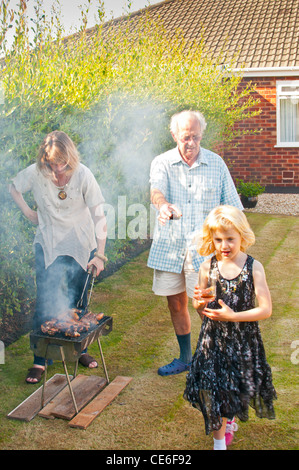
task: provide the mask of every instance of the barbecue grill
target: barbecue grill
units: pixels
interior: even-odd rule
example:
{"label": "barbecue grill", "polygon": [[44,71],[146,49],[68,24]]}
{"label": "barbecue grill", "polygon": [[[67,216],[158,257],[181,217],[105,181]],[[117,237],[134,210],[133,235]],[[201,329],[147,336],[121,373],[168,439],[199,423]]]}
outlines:
{"label": "barbecue grill", "polygon": [[[100,341],[100,336],[106,336],[112,331],[112,318],[108,316],[103,316],[98,322],[92,323],[87,331],[83,331],[79,336],[66,336],[64,331],[58,331],[53,335],[43,331],[41,329],[33,331],[30,335],[30,347],[36,356],[45,357],[45,367],[41,403],[42,409],[44,406],[44,400],[48,361],[51,360],[61,360],[63,365],[69,389],[76,412],[78,414],[78,410],[71,384],[71,380],[67,368],[66,362],[75,362],[74,372],[72,379],[76,378],[79,359],[83,351],[90,345],[97,340],[100,352],[103,367],[107,382],[109,384],[109,378]],[[88,286],[88,280],[92,274],[92,281],[87,306],[82,310],[75,309],[79,319],[83,319],[87,313],[96,274],[94,267],[88,270],[86,279],[81,298],[76,307],[82,307],[84,293]]]}
{"label": "barbecue grill", "polygon": [[53,336],[45,334],[41,330],[33,331],[30,335],[30,347],[35,355],[42,357],[46,359],[42,393],[41,406],[43,409],[44,405],[44,393],[46,381],[48,360],[61,360],[63,365],[68,385],[76,412],[78,414],[78,410],[71,384],[71,380],[67,368],[66,362],[74,362],[75,364],[73,376],[73,380],[77,374],[78,362],[83,350],[97,340],[101,356],[101,358],[107,382],[109,384],[109,379],[100,341],[100,336],[106,336],[112,331],[112,317],[107,316],[103,316],[96,326],[92,326],[89,330],[83,333],[78,337],[65,337],[63,333],[60,333]]}
{"label": "barbecue grill", "polygon": [[86,348],[101,336],[106,336],[112,331],[112,317],[105,316],[99,321],[98,325],[91,327],[89,330],[82,333],[77,337],[66,337],[62,332],[53,336],[45,334],[41,330],[33,331],[30,335],[30,347],[36,356],[44,357],[48,360],[60,360],[61,358],[60,347],[63,347],[66,361],[71,362],[75,362],[79,359],[82,352]]}

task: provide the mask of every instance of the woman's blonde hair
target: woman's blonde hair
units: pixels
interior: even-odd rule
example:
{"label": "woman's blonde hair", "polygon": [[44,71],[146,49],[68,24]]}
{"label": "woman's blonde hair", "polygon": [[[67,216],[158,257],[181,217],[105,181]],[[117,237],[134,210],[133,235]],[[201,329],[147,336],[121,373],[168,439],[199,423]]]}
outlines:
{"label": "woman's blonde hair", "polygon": [[50,163],[62,163],[67,164],[66,173],[69,174],[73,172],[77,167],[80,161],[79,154],[75,145],[69,136],[64,131],[53,131],[45,137],[40,147],[37,159],[37,167],[47,176],[52,176],[53,172],[50,166]]}
{"label": "woman's blonde hair", "polygon": [[241,251],[246,252],[247,248],[255,243],[255,236],[244,213],[236,207],[227,205],[222,205],[215,208],[210,212],[205,221],[200,235],[198,241],[197,250],[200,255],[205,256],[211,255],[216,250],[213,242],[213,234],[216,230],[233,228],[241,235]]}

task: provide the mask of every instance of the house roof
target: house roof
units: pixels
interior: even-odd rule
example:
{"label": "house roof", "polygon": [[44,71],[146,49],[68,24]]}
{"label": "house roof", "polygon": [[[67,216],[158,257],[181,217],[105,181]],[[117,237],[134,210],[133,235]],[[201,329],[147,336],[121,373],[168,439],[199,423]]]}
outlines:
{"label": "house roof", "polygon": [[[153,20],[162,23],[167,30],[172,32],[178,29],[183,30],[187,41],[199,39],[203,36],[207,49],[215,56],[225,51],[229,59],[237,53],[236,67],[243,67],[253,69],[264,68],[290,68],[299,67],[299,0],[166,0],[138,11],[130,15],[131,20],[135,21],[147,12]],[[125,16],[113,21],[125,21]]]}

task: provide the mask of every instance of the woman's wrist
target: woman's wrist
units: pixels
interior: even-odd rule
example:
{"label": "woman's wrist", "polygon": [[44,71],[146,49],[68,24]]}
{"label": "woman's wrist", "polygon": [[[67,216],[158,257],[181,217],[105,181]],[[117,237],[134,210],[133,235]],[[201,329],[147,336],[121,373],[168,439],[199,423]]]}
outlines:
{"label": "woman's wrist", "polygon": [[94,254],[94,256],[100,259],[105,262],[109,261],[108,260],[108,259],[105,255],[100,253],[96,251]]}

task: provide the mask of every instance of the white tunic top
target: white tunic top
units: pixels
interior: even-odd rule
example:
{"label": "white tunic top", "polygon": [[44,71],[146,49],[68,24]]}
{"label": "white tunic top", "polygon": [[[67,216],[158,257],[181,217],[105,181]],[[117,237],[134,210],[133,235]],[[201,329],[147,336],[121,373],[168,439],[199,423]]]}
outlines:
{"label": "white tunic top", "polygon": [[59,255],[67,255],[73,257],[85,270],[87,265],[91,251],[97,247],[95,235],[95,229],[89,208],[97,206],[105,202],[100,188],[92,172],[81,163],[72,175],[70,180],[64,188],[67,195],[66,200],[60,200],[58,194],[60,190],[51,179],[44,176],[39,170],[35,163],[20,172],[12,181],[16,190],[22,193],[32,191],[36,203],[39,223],[37,229],[34,243],[40,243],[44,252],[46,269]]}

